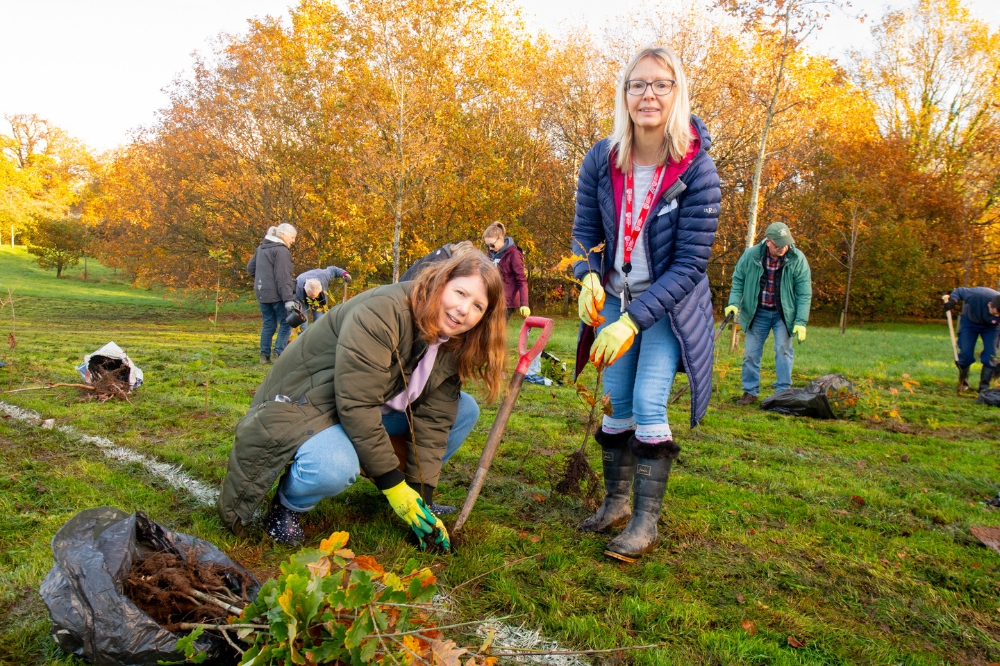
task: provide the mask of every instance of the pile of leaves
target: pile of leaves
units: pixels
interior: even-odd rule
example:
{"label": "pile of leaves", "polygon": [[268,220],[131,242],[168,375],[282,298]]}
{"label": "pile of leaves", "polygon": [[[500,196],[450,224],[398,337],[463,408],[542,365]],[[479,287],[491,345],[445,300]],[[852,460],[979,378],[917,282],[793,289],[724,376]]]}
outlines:
{"label": "pile of leaves", "polygon": [[441,612],[431,602],[437,592],[436,579],[429,569],[418,569],[418,562],[412,558],[407,562],[401,575],[386,571],[373,557],[356,555],[345,547],[350,536],[345,532],[337,532],[322,541],[318,549],[302,549],[281,566],[281,575],[264,583],[254,603],[247,606],[238,620],[232,616],[226,624],[200,626],[178,644],[189,660],[198,661],[199,655],[194,653],[193,644],[204,630],[234,632],[237,638],[250,646],[243,654],[240,664],[244,666],[283,666],[295,664],[330,664],[342,666],[364,664],[422,664],[428,666],[493,666],[497,658],[473,653],[442,637],[441,629],[460,626],[437,627],[433,618]]}

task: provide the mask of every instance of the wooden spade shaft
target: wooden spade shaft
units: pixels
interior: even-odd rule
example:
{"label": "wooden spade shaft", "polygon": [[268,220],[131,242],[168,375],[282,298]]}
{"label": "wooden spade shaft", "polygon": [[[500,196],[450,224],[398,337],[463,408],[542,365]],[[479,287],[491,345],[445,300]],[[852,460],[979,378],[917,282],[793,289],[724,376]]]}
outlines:
{"label": "wooden spade shaft", "polygon": [[[529,315],[525,320],[520,332],[518,343],[519,360],[510,381],[506,395],[500,407],[479,460],[476,471],[464,503],[451,532],[456,533],[464,524],[469,516],[481,490],[505,430],[508,421],[515,405],[530,363],[541,354],[553,331],[554,323],[551,319]],[[543,329],[530,351],[527,346],[528,333],[531,328]]]}
{"label": "wooden spade shaft", "polygon": [[511,378],[508,388],[507,394],[499,408],[496,418],[491,428],[463,506],[451,531],[455,533],[459,531],[468,518],[481,490],[490,467],[494,458],[509,419],[515,405],[525,377],[524,373],[515,372]]}
{"label": "wooden spade shaft", "polygon": [[957,346],[956,336],[954,326],[952,313],[949,309],[946,313],[949,329],[950,338],[953,349],[955,363],[958,365],[959,361],[959,356]]}

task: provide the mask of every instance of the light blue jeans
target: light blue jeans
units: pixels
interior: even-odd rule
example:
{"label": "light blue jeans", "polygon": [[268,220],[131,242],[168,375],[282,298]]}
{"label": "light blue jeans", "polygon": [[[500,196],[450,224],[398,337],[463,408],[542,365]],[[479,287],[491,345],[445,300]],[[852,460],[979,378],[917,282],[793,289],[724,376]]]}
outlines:
{"label": "light blue jeans", "polygon": [[[309,438],[296,452],[293,463],[279,485],[278,496],[281,504],[292,511],[301,512],[309,511],[322,499],[338,495],[355,482],[360,473],[360,464],[355,448],[340,424],[323,430]],[[479,419],[479,407],[474,398],[462,391],[460,395],[457,417],[449,435],[442,463],[446,463],[461,446]],[[402,435],[410,433],[406,413],[393,411],[383,416],[382,423],[389,435]]]}
{"label": "light blue jeans", "polygon": [[790,388],[794,354],[792,344],[792,339],[778,310],[769,310],[758,308],[750,327],[745,334],[745,350],[742,368],[742,377],[743,391],[756,396],[759,392],[760,382],[760,366],[764,344],[771,330],[774,334],[776,381],[772,386],[777,393]]}
{"label": "light blue jeans", "polygon": [[[637,334],[630,349],[604,372],[604,391],[609,392],[613,413],[610,417],[604,416],[603,429],[607,432],[620,432],[636,427],[636,439],[650,443],[664,441],[672,436],[668,421],[666,405],[679,364],[680,345],[670,326],[669,317],[665,316],[651,327]],[[602,314],[607,320],[598,329],[597,334],[621,317],[621,301],[608,293]]]}

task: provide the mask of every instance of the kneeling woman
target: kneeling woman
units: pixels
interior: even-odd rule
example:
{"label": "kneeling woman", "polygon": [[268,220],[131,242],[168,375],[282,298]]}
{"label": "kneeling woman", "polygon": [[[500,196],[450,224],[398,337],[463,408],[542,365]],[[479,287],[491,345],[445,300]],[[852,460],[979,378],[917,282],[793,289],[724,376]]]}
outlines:
{"label": "kneeling woman", "polygon": [[[451,546],[443,523],[427,508],[443,464],[459,448],[477,421],[479,411],[474,399],[460,391],[464,379],[478,380],[491,400],[502,391],[505,356],[506,314],[502,281],[496,267],[480,252],[467,252],[426,268],[415,281],[374,288],[334,308],[287,348],[257,391],[248,414],[239,422],[218,507],[223,522],[239,535],[279,474],[289,465],[279,485],[266,522],[267,533],[279,543],[299,543],[304,537],[298,518],[321,500],[341,493],[364,471],[424,545],[431,540],[447,549]],[[402,472],[389,435],[412,435]]]}

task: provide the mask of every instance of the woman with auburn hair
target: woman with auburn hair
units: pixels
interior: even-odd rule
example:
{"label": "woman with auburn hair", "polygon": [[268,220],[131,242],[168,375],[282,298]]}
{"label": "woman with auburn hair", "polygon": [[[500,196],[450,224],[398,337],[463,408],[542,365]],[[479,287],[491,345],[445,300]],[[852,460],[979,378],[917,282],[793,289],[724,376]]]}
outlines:
{"label": "woman with auburn hair", "polygon": [[[711,389],[713,343],[712,307],[706,269],[717,226],[721,195],[716,167],[707,152],[712,144],[706,126],[691,113],[686,79],[680,59],[666,46],[640,50],[627,65],[616,89],[613,136],[596,144],[585,157],[579,176],[572,253],[586,257],[574,265],[574,275],[581,283],[578,312],[582,321],[576,368],[579,374],[588,359],[605,370],[604,382],[613,410],[594,435],[602,448],[606,498],[596,514],[580,523],[581,530],[602,532],[628,521],[624,531],[609,542],[605,554],[630,563],[654,547],[658,537],[657,526],[672,461],[679,454],[667,417],[666,404],[676,372],[683,367],[691,385],[691,427],[696,426],[707,410]],[[635,499],[630,509],[629,500],[633,488]]]}
{"label": "woman with auburn hair", "polygon": [[[239,535],[280,473],[284,470],[266,520],[266,531],[276,542],[294,544],[305,539],[299,518],[324,498],[340,494],[363,473],[384,493],[393,509],[415,532],[422,547],[431,542],[447,550],[451,547],[445,525],[428,509],[444,463],[457,451],[479,418],[478,404],[460,388],[465,380],[479,381],[491,401],[503,391],[506,354],[506,316],[502,282],[496,267],[479,251],[461,253],[424,269],[415,281],[377,287],[335,307],[288,346],[256,392],[249,412],[239,423],[218,508],[225,524]],[[411,438],[402,461],[390,441],[392,434]]]}

